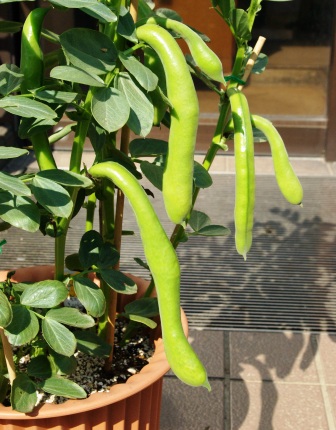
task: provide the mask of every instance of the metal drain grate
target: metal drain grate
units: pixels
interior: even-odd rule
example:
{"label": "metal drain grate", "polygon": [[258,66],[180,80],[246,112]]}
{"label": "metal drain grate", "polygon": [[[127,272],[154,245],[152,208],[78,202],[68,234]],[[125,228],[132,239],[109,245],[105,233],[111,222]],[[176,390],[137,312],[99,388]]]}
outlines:
{"label": "metal drain grate", "polygon": [[[336,272],[335,268],[336,242],[336,178],[324,177],[303,178],[302,183],[305,191],[304,208],[292,207],[282,197],[272,176],[258,176],[254,238],[253,246],[246,262],[235,252],[233,235],[223,238],[206,238],[194,237],[179,247],[178,253],[181,260],[182,274],[181,292],[182,304],[187,314],[191,328],[221,330],[285,330],[318,332],[323,331],[336,332]],[[0,235],[8,241],[0,258],[0,268],[31,265],[37,256],[39,264],[48,264],[51,260],[52,239],[45,249],[39,243],[39,235],[30,235],[14,229]],[[233,207],[234,175],[213,175],[214,184],[210,192],[200,194],[196,209],[203,210],[211,217],[214,223],[222,223],[233,230]],[[129,252],[129,256],[121,261],[123,269],[140,275],[147,275],[133,260],[133,256],[143,257],[140,239],[136,236],[125,236],[123,251]],[[79,238],[81,221],[77,220],[71,230],[68,252],[76,252],[75,239]],[[124,229],[136,229],[133,216],[127,208]],[[171,228],[165,217],[162,202],[158,199],[154,204],[158,210],[165,226]],[[216,201],[221,194],[223,200],[215,206],[210,206],[216,195]]]}

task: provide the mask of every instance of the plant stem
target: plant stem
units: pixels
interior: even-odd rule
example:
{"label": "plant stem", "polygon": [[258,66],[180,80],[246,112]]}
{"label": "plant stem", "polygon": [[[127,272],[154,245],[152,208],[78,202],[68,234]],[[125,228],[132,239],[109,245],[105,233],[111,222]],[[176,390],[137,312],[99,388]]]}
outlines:
{"label": "plant stem", "polygon": [[94,215],[96,207],[96,200],[97,202],[96,194],[94,193],[92,193],[88,198],[86,209],[87,209],[86,222],[86,224],[85,231],[89,231],[93,229]]}
{"label": "plant stem", "polygon": [[40,170],[57,169],[57,166],[52,153],[47,134],[45,132],[41,132],[31,137],[31,141],[34,151],[35,156]]}
{"label": "plant stem", "polygon": [[14,364],[12,348],[6,336],[2,327],[0,327],[0,335],[3,348],[3,350],[8,371],[9,379],[11,386],[16,376],[15,364]]}

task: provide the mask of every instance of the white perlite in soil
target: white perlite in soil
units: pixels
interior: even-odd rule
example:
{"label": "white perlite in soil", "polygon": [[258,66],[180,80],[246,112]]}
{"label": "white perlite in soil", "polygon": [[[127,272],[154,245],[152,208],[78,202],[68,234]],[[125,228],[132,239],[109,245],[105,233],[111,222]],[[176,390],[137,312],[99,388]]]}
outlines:
{"label": "white perlite in soil", "polygon": [[[129,377],[139,372],[150,360],[154,352],[154,345],[147,335],[142,334],[138,334],[134,337],[124,346],[117,345],[126,327],[124,321],[117,321],[116,328],[113,361],[111,372],[107,374],[104,369],[105,359],[103,358],[90,356],[77,351],[75,355],[77,362],[77,367],[75,372],[71,375],[68,378],[82,387],[86,392],[88,396],[97,392],[108,392],[110,387],[118,383],[125,383]],[[45,403],[63,403],[69,399],[42,392],[38,394],[38,404]],[[25,368],[30,358],[26,356],[21,362],[20,366],[22,371]]]}

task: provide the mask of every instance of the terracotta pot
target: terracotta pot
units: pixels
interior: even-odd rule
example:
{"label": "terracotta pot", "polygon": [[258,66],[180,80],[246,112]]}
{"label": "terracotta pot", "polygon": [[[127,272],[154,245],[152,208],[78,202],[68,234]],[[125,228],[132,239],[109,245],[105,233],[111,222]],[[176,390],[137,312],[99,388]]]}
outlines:
{"label": "terracotta pot", "polygon": [[[87,430],[91,429],[98,430],[159,430],[163,375],[170,369],[164,351],[159,326],[155,336],[155,352],[149,363],[137,374],[129,378],[125,384],[118,384],[112,387],[108,393],[96,393],[83,400],[69,400],[65,403],[60,405],[45,404],[38,408],[32,414],[22,414],[0,404],[0,430],[19,430],[23,429],[36,430]],[[39,266],[25,269],[18,269],[15,275],[15,280],[36,281],[53,278],[53,268],[49,266]],[[141,296],[141,289],[146,285],[146,281],[137,279],[138,287]],[[184,327],[187,333],[187,322],[183,310],[181,314]],[[4,280],[7,272],[0,272],[0,281]]]}

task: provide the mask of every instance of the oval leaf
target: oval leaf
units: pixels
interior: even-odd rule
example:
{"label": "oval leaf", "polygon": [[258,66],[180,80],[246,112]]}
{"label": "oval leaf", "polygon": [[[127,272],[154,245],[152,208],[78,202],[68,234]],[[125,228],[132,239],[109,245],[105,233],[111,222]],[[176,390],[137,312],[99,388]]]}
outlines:
{"label": "oval leaf", "polygon": [[23,413],[27,413],[31,412],[34,408],[36,404],[37,400],[37,396],[36,387],[33,381],[25,374],[20,373],[14,380],[11,392],[11,402],[12,408],[18,411]]}
{"label": "oval leaf", "polygon": [[135,134],[145,137],[151,131],[154,118],[154,108],[153,106],[145,95],[130,78],[128,74],[123,73],[119,75],[118,82],[118,88],[125,96],[130,106],[130,115],[127,124]]}
{"label": "oval leaf", "polygon": [[44,379],[51,377],[52,374],[51,365],[47,357],[43,355],[35,357],[33,357],[30,361],[27,366],[27,369],[28,375],[32,376],[37,378]]}
{"label": "oval leaf", "polygon": [[146,91],[153,91],[157,87],[158,83],[158,77],[148,68],[138,61],[135,57],[131,56],[127,56],[122,53],[119,53],[119,58],[122,63],[127,71],[131,74]]}
{"label": "oval leaf", "polygon": [[125,97],[118,89],[110,88],[103,88],[101,89],[96,89],[93,94],[92,103],[92,113],[95,119],[103,129],[111,133],[121,128],[128,120],[130,113],[130,107]]}
{"label": "oval leaf", "polygon": [[204,189],[209,187],[211,186],[213,182],[211,176],[207,170],[199,163],[198,162],[194,162],[194,173],[193,173],[195,184],[196,187]]}
{"label": "oval leaf", "polygon": [[84,8],[81,8],[82,11],[103,23],[107,23],[116,22],[117,20],[117,16],[111,11],[109,7],[102,3],[97,3]]}
{"label": "oval leaf", "polygon": [[168,150],[168,142],[163,140],[150,138],[145,139],[137,138],[138,139],[133,139],[130,143],[129,149],[132,157],[139,157],[158,156],[163,154],[167,154]]}
{"label": "oval leaf", "polygon": [[0,327],[4,328],[10,324],[12,320],[13,315],[12,308],[5,294],[0,290]]}
{"label": "oval leaf", "polygon": [[0,159],[8,159],[20,157],[20,156],[29,154],[29,151],[28,151],[24,149],[12,147],[8,147],[0,146]]}
{"label": "oval leaf", "polygon": [[47,312],[46,316],[48,319],[52,319],[62,324],[83,329],[93,327],[95,324],[95,320],[90,316],[81,312],[77,308],[63,307],[56,309],[52,309]]}
{"label": "oval leaf", "polygon": [[74,382],[70,380],[63,378],[59,376],[53,376],[45,380],[38,386],[44,391],[48,393],[72,399],[83,399],[87,397],[87,395],[84,389]]}
{"label": "oval leaf", "polygon": [[74,288],[76,295],[79,300],[83,305],[88,313],[94,317],[99,317],[104,313],[106,304],[104,295],[102,291],[94,282],[87,278],[81,277],[74,277]]}
{"label": "oval leaf", "polygon": [[20,179],[9,174],[5,172],[0,172],[0,186],[3,190],[8,191],[17,196],[30,196],[31,192],[29,188]]}
{"label": "oval leaf", "polygon": [[12,308],[13,314],[13,318],[11,322],[5,329],[5,333],[8,338],[9,342],[14,346],[20,346],[30,342],[37,336],[39,329],[39,323],[37,318],[35,314],[24,306],[20,305],[13,305]]}
{"label": "oval leaf", "polygon": [[48,106],[40,102],[21,96],[7,96],[0,100],[0,107],[9,112],[15,115],[28,118],[51,119],[57,117],[57,114]]}
{"label": "oval leaf", "polygon": [[111,39],[106,35],[98,31],[86,28],[73,28],[61,34],[60,39],[65,55],[74,66],[91,74],[97,74],[95,75],[105,74],[110,71],[115,67],[117,55],[117,51]]}
{"label": "oval leaf", "polygon": [[54,320],[48,318],[44,318],[42,322],[42,330],[43,336],[45,340],[51,348],[59,354],[69,357],[73,355],[76,349],[76,341],[75,337],[72,332],[60,323]]}
{"label": "oval leaf", "polygon": [[21,296],[21,304],[28,306],[40,308],[51,308],[57,306],[61,303],[67,298],[68,294],[68,290],[62,282],[55,280],[47,280],[39,282],[33,284],[27,285],[23,292]]}
{"label": "oval leaf", "polygon": [[107,343],[100,337],[94,333],[90,331],[75,331],[74,334],[77,340],[77,346],[78,350],[86,354],[101,357],[109,357],[111,350],[111,345]]}
{"label": "oval leaf", "polygon": [[114,270],[104,270],[106,269],[98,271],[103,279],[111,288],[120,293],[125,294],[133,294],[137,292],[137,286],[134,281],[129,278],[121,272]]}
{"label": "oval leaf", "polygon": [[49,179],[36,175],[33,179],[31,186],[32,191],[38,202],[43,206],[49,211],[56,216],[63,217],[68,217],[71,215],[73,204],[69,194],[62,186]]}
{"label": "oval leaf", "polygon": [[100,249],[104,243],[101,235],[97,231],[93,230],[90,230],[84,234],[80,240],[79,258],[81,265],[85,268],[89,268],[92,266],[96,266],[99,260],[99,255]]}
{"label": "oval leaf", "polygon": [[35,232],[39,229],[40,219],[40,213],[36,205],[33,201],[28,198],[24,196],[15,196],[8,192],[0,192],[0,217],[6,222],[18,228],[31,232]]}
{"label": "oval leaf", "polygon": [[37,176],[48,179],[52,181],[56,182],[64,186],[71,187],[88,187],[92,186],[92,182],[90,179],[83,175],[78,174],[73,172],[57,169],[51,169],[49,170],[45,170],[38,172]]}
{"label": "oval leaf", "polygon": [[160,190],[162,190],[162,186],[163,174],[164,169],[163,166],[159,166],[154,164],[147,161],[142,161],[140,165],[141,169],[141,170],[146,177],[154,186]]}
{"label": "oval leaf", "polygon": [[23,75],[18,67],[13,64],[2,64],[0,67],[0,94],[5,96],[19,89],[23,79]]}
{"label": "oval leaf", "polygon": [[94,87],[104,87],[105,85],[104,81],[97,75],[90,74],[78,68],[71,66],[57,66],[50,71],[50,76],[56,79],[77,83]]}

